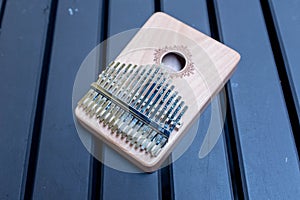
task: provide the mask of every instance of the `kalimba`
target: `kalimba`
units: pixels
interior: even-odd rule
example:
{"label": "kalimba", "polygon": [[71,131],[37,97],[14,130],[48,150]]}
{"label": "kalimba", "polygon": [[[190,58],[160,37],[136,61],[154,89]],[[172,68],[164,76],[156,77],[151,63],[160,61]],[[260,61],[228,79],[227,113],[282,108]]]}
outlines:
{"label": "kalimba", "polygon": [[[239,54],[235,51],[202,33],[164,13],[155,13],[138,32],[119,55],[99,76],[96,82],[92,83],[90,89],[78,103],[75,112],[77,119],[91,132],[144,171],[150,172],[158,169],[190,127],[215,95],[219,92],[232,74],[240,58]],[[177,71],[171,69],[169,60],[175,59],[174,63],[181,64],[181,68]]]}

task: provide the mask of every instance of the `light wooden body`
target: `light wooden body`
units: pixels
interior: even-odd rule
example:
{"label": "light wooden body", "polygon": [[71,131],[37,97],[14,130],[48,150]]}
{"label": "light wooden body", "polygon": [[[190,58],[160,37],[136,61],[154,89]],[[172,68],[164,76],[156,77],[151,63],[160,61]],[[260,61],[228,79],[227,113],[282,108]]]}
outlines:
{"label": "light wooden body", "polygon": [[152,64],[161,62],[162,56],[169,52],[175,52],[183,55],[189,65],[181,71],[171,74],[176,89],[189,107],[182,119],[183,124],[178,131],[174,130],[171,134],[168,142],[157,157],[153,157],[143,151],[136,149],[125,140],[111,133],[109,129],[98,122],[96,118],[87,116],[81,108],[77,107],[75,113],[79,121],[89,130],[144,171],[153,171],[159,168],[160,166],[190,127],[193,121],[197,119],[201,113],[208,104],[211,98],[219,92],[232,74],[240,58],[238,53],[200,32],[167,15],[163,13],[155,13],[129,43],[121,53],[114,61],[123,63],[139,65]]}

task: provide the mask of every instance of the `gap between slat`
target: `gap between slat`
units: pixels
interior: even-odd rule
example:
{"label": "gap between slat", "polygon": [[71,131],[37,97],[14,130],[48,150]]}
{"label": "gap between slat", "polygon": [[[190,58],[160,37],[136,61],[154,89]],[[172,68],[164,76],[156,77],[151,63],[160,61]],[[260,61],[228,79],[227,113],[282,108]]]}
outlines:
{"label": "gap between slat", "polygon": [[[89,192],[89,199],[97,199],[101,200],[103,197],[103,168],[104,168],[103,164],[94,157],[91,154],[90,170],[89,181],[90,179]],[[98,35],[99,37],[97,43],[97,45],[106,40],[108,35],[108,29],[109,7],[109,0],[104,0],[100,3],[99,8],[99,10],[101,10],[99,17],[99,19],[101,19],[98,31]],[[105,67],[106,59],[106,50],[105,52],[106,47],[105,42],[102,48],[101,46],[101,51],[98,59],[98,63],[101,68]],[[97,72],[96,73],[98,74],[104,69],[97,68]]]}
{"label": "gap between slat", "polygon": [[44,109],[45,103],[48,80],[49,69],[51,57],[54,34],[55,26],[56,16],[58,5],[58,0],[52,0],[50,9],[47,32],[45,42],[45,46],[42,63],[42,68],[39,82],[39,86],[37,98],[37,102],[35,111],[33,127],[31,138],[31,142],[26,150],[29,154],[29,158],[27,162],[27,170],[25,170],[23,178],[23,183],[22,185],[26,188],[22,190],[25,192],[21,195],[25,199],[32,199],[35,178],[36,172],[37,160],[38,158],[40,141],[41,131],[44,113]]}
{"label": "gap between slat", "polygon": [[2,2],[0,6],[0,30],[2,27],[2,23],[5,11],[6,5],[7,0],[2,0]]}
{"label": "gap between slat", "polygon": [[286,107],[288,112],[289,119],[294,137],[294,140],[296,145],[298,156],[299,158],[300,148],[300,120],[297,114],[297,105],[295,101],[296,95],[292,87],[291,79],[289,75],[290,74],[289,69],[289,65],[285,55],[285,50],[282,43],[281,37],[279,34],[279,30],[276,29],[276,22],[275,13],[272,8],[272,5],[270,1],[260,0],[261,7],[262,9],[265,22],[272,50],[279,77],[281,84],[280,84],[282,89]]}
{"label": "gap between slat", "polygon": [[[234,199],[247,199],[248,195],[247,194],[247,189],[245,180],[245,176],[243,170],[242,156],[240,148],[238,133],[238,129],[237,129],[233,102],[231,89],[230,86],[230,82],[229,80],[225,87],[227,107],[225,124],[224,125],[225,141],[230,171],[231,185],[233,191],[233,195]],[[222,35],[219,17],[217,9],[216,2],[215,1],[207,0],[207,6],[211,33],[211,37],[221,42],[222,42]]]}
{"label": "gap between slat", "polygon": [[[165,167],[160,169],[158,173],[159,186],[160,198],[162,200],[171,200],[175,199],[174,194],[174,189],[173,174],[173,170],[172,161],[169,161],[173,159],[172,158],[171,154],[170,154],[168,163],[170,163],[169,165]],[[155,12],[159,12],[163,11],[163,9],[161,0],[154,0],[154,4]]]}

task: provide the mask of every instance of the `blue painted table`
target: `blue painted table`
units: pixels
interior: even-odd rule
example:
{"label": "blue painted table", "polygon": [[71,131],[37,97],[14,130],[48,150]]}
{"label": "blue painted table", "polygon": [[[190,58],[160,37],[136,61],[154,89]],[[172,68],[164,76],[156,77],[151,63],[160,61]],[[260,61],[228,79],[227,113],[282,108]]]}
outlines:
{"label": "blue painted table", "polygon": [[[150,0],[146,1],[130,0],[70,0],[0,0],[0,145],[0,199],[164,199],[300,199],[299,153],[300,127],[299,123],[300,113],[300,1],[262,0],[241,1],[237,0]],[[117,171],[101,164],[89,154],[82,144],[76,132],[72,116],[71,103],[72,89],[77,70],[85,57],[98,43],[115,34],[134,28],[139,28],[155,11],[163,11],[235,49],[241,54],[242,58],[236,72],[225,87],[227,106],[226,120],[222,136],[211,153],[203,159],[198,159],[198,152],[210,119],[210,109],[205,110],[199,121],[199,129],[195,140],[183,156],[171,165],[151,174],[132,174]]]}

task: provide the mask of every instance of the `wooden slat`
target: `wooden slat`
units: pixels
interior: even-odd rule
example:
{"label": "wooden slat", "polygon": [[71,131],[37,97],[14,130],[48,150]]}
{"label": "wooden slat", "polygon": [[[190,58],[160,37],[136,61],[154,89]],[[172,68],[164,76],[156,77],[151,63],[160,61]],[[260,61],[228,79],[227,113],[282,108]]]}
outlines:
{"label": "wooden slat", "polygon": [[43,122],[42,127],[38,160],[33,197],[36,199],[85,199],[88,197],[89,185],[90,155],[83,146],[77,134],[74,124],[72,113],[72,89],[76,73],[82,61],[87,55],[96,45],[99,38],[98,32],[101,21],[99,17],[101,13],[101,1],[91,0],[93,1],[76,1],[72,2],[66,1],[59,1],[55,27],[55,31],[49,75]]}
{"label": "wooden slat", "polygon": [[109,24],[108,35],[109,37],[124,31],[127,31],[131,29],[140,28],[152,14],[154,11],[154,2],[150,1],[146,1],[126,0],[121,1],[115,0],[110,0],[109,3]]}
{"label": "wooden slat", "polygon": [[207,9],[206,5],[206,1],[202,0],[199,1],[195,0],[189,0],[185,2],[183,2],[179,0],[162,0],[162,11],[173,16],[181,21],[198,30],[208,35],[210,34],[209,26]]}
{"label": "wooden slat", "polygon": [[298,160],[292,134],[276,68],[265,25],[259,0],[251,1],[228,0],[230,1],[217,1],[217,8],[220,21],[221,33],[225,44],[231,46],[241,53],[242,59],[236,72],[231,79],[232,101],[234,108],[232,111],[235,118],[240,152],[243,169],[249,197],[251,199],[297,199],[300,195],[299,184],[300,186],[300,178]]}
{"label": "wooden slat", "polygon": [[295,101],[297,111],[298,115],[298,119],[300,119],[300,66],[299,68],[300,60],[299,54],[300,42],[300,37],[299,39],[300,31],[300,15],[299,11],[300,7],[300,1],[294,1],[289,3],[285,3],[281,1],[275,0],[270,2],[275,20],[277,30],[280,37],[280,41],[283,49],[286,62],[288,65],[287,72],[288,70],[288,75],[290,79],[291,86]]}
{"label": "wooden slat", "polygon": [[[115,199],[158,199],[159,194],[158,187],[158,176],[157,172],[150,174],[136,174],[121,172],[108,167],[104,166],[102,174],[103,174],[103,194],[102,198],[110,200]],[[108,35],[111,36],[118,33],[128,30],[132,28],[137,28],[141,27],[154,11],[154,6],[153,2],[149,1],[121,0],[123,1],[111,0],[109,6],[109,24]],[[103,150],[105,158],[110,155],[111,151],[107,147]]]}
{"label": "wooden slat", "polygon": [[38,85],[41,69],[41,62],[43,57],[49,12],[45,12],[43,9],[49,7],[49,0],[33,0],[30,4],[26,1],[11,0],[7,2],[2,24],[0,36],[0,86],[1,96],[0,101],[1,105],[0,112],[0,125],[1,129],[0,150],[0,161],[1,165],[0,176],[0,199],[19,199],[24,188],[22,185],[22,178],[24,171],[26,174],[26,168],[28,159],[26,151],[31,141],[32,125],[34,117]]}
{"label": "wooden slat", "polygon": [[[226,148],[223,136],[220,137],[219,141],[208,156],[202,159],[199,159],[198,154],[209,124],[211,119],[211,107],[210,105],[202,115],[199,121],[199,127],[198,132],[192,144],[182,157],[173,163],[173,167],[174,189],[175,199],[199,199],[199,197],[206,199],[232,199],[229,171],[227,164]],[[191,0],[185,1],[171,1],[165,0],[163,6],[164,10],[163,11],[179,19],[193,27],[207,34],[210,34],[206,3],[204,0],[200,1]],[[218,105],[219,96],[214,100]]]}

